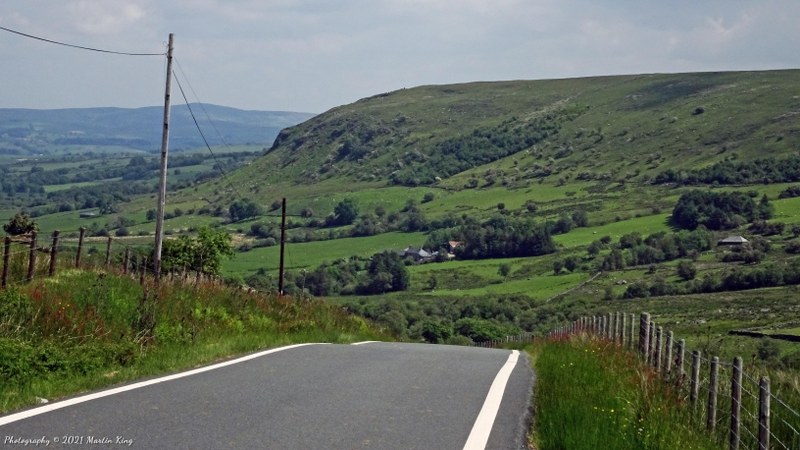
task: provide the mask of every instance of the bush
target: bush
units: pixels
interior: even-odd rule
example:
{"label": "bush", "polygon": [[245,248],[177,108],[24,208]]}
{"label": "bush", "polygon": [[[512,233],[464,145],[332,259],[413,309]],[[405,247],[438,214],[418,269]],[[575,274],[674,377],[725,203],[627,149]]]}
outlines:
{"label": "bush", "polygon": [[3,225],[3,228],[7,234],[14,236],[17,235],[26,234],[38,230],[38,224],[34,221],[25,213],[17,213],[10,219],[8,223]]}
{"label": "bush", "polygon": [[697,272],[695,267],[693,263],[688,261],[681,261],[677,267],[677,273],[680,278],[686,281],[691,280],[695,278]]}

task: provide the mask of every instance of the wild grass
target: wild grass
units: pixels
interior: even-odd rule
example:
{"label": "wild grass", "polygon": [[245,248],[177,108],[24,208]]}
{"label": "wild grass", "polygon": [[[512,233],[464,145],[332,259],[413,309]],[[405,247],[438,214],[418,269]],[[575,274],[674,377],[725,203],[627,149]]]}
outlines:
{"label": "wild grass", "polygon": [[538,376],[535,399],[537,409],[534,427],[534,440],[539,450],[563,449],[575,450],[604,448],[624,450],[659,449],[722,449],[722,445],[691,426],[687,417],[691,414],[678,396],[657,378],[651,370],[641,365],[633,355],[609,343],[586,338],[575,338],[567,340],[542,342],[533,362]]}
{"label": "wild grass", "polygon": [[209,282],[190,283],[164,282],[157,286],[111,272],[99,271],[62,270],[55,277],[42,279],[0,291],[0,376],[4,380],[0,387],[0,411],[7,411],[35,403],[37,397],[52,399],[133,379],[171,372],[239,354],[292,343],[309,342],[347,342],[388,338],[361,318],[351,316],[324,302],[275,297]]}

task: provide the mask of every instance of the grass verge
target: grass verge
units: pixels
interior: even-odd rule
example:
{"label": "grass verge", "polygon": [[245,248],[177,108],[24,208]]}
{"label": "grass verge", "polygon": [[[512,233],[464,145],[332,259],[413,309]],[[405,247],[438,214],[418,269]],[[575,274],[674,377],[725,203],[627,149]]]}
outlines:
{"label": "grass verge", "polygon": [[535,403],[537,409],[532,439],[534,447],[540,450],[568,449],[572,450],[621,449],[681,449],[721,449],[721,445],[692,426],[691,415],[679,397],[647,368],[638,363],[634,355],[606,342],[577,337],[569,340],[543,342],[534,352],[532,358],[538,376]]}
{"label": "grass verge", "polygon": [[280,298],[211,283],[162,283],[157,288],[110,272],[64,271],[59,276],[0,291],[0,396],[0,413],[35,404],[38,397],[50,400],[133,380],[182,370],[262,349],[297,343],[314,342],[344,343],[365,340],[387,340],[391,338],[362,319],[348,314],[325,302]]}

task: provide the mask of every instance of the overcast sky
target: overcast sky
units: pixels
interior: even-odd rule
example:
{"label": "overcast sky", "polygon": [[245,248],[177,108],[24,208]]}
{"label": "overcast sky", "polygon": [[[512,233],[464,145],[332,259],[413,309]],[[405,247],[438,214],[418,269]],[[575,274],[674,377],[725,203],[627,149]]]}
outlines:
{"label": "overcast sky", "polygon": [[[193,100],[246,109],[319,112],[375,94],[418,85],[517,79],[538,79],[638,73],[800,68],[800,1],[796,0],[383,0],[1,0],[0,26],[71,44],[127,52],[164,52],[169,32],[175,34],[176,72]],[[0,31],[0,107],[52,108],[108,106],[133,107],[163,105],[165,58],[156,56],[118,56],[58,46]],[[173,102],[182,102],[177,86],[173,83]]]}

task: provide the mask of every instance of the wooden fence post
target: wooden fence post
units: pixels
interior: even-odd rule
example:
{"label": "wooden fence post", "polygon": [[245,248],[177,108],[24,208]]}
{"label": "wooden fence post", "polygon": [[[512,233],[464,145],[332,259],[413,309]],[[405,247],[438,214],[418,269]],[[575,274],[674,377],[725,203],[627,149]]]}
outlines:
{"label": "wooden fence post", "polygon": [[86,229],[85,227],[79,227],[79,238],[78,245],[75,262],[75,267],[78,268],[80,267],[81,258],[83,245]]}
{"label": "wooden fence post", "polygon": [[719,363],[719,358],[715,355],[711,361],[710,365],[709,386],[707,413],[707,430],[714,431],[716,425],[718,385]]}
{"label": "wooden fence post", "polygon": [[29,257],[27,274],[26,278],[28,281],[32,281],[34,277],[35,268],[36,260],[36,241],[37,235],[36,231],[31,231],[31,238],[29,250]]}
{"label": "wooden fence post", "polygon": [[11,240],[11,236],[6,236],[4,242],[3,262],[2,275],[2,280],[1,285],[2,289],[5,289],[7,285],[8,274],[10,253]]}
{"label": "wooden fence post", "polygon": [[696,407],[699,391],[699,377],[700,371],[701,353],[698,349],[692,352],[692,365],[691,369],[690,392],[690,401],[693,406]]}
{"label": "wooden fence post", "polygon": [[654,363],[655,351],[654,353],[655,345],[655,323],[652,321],[650,321],[648,333],[649,333],[649,339],[648,337],[649,344],[647,360],[651,365],[655,365]]}
{"label": "wooden fence post", "polygon": [[113,237],[109,236],[107,242],[107,246],[105,260],[105,265],[107,268],[110,264],[111,254],[112,241],[112,238]]}
{"label": "wooden fence post", "polygon": [[48,275],[52,277],[55,273],[56,262],[58,250],[59,232],[58,230],[54,230],[52,237],[53,237],[52,246],[50,252],[50,259]]}
{"label": "wooden fence post", "polygon": [[636,345],[635,336],[636,325],[635,314],[631,313],[629,316],[629,345],[631,349],[635,349]]}
{"label": "wooden fence post", "polygon": [[621,344],[624,348],[628,346],[628,333],[627,335],[628,323],[627,316],[624,312],[621,315]]}
{"label": "wooden fence post", "polygon": [[759,387],[759,431],[758,435],[759,443],[759,450],[769,450],[770,446],[770,382],[769,378],[764,376],[760,378]]}
{"label": "wooden fence post", "polygon": [[130,253],[130,249],[126,248],[124,253],[123,260],[123,274],[127,274],[129,269]]}
{"label": "wooden fence post", "polygon": [[656,332],[656,342],[654,350],[654,358],[653,365],[657,372],[661,371],[662,365],[662,359],[663,337],[663,327],[659,326]]}
{"label": "wooden fence post", "polygon": [[646,361],[649,349],[649,339],[650,317],[649,313],[642,313],[640,317],[639,344],[639,353]]}
{"label": "wooden fence post", "polygon": [[741,404],[743,363],[741,357],[735,357],[733,363],[733,368],[731,386],[731,411],[730,434],[730,450],[739,450],[741,438],[740,439],[741,425]]}
{"label": "wooden fence post", "polygon": [[671,375],[672,369],[673,359],[672,355],[673,339],[674,339],[672,331],[668,331],[666,339],[666,351],[664,361],[664,371],[667,376]]}
{"label": "wooden fence post", "polygon": [[678,343],[678,353],[676,361],[677,371],[678,371],[677,378],[677,385],[682,386],[684,381],[685,375],[684,363],[685,357],[685,340],[681,339]]}

